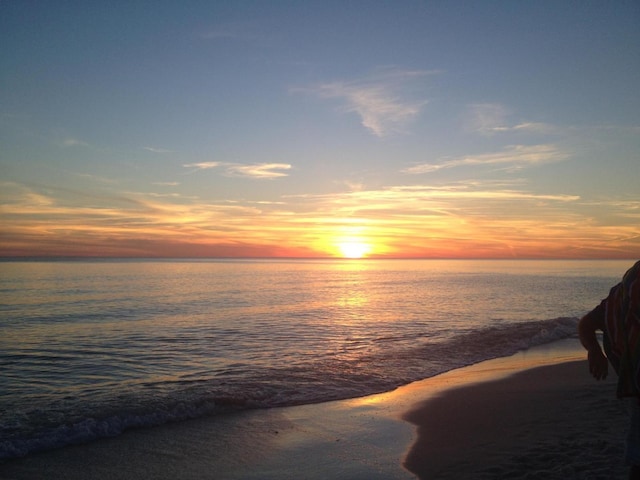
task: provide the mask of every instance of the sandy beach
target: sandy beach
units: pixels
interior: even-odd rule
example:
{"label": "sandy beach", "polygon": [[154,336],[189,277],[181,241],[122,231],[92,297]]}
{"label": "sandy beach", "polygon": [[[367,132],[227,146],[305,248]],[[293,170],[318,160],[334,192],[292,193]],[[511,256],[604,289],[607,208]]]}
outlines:
{"label": "sandy beach", "polygon": [[147,479],[389,479],[534,478],[557,479],[624,479],[627,472],[622,460],[626,413],[624,403],[614,399],[615,377],[597,383],[588,375],[583,353],[576,340],[568,340],[456,370],[379,395],[313,405],[257,410],[130,431],[117,437],[38,454],[0,464],[0,478],[7,479]]}
{"label": "sandy beach", "polygon": [[406,467],[423,479],[498,478],[595,479],[624,478],[622,434],[626,429],[624,403],[614,399],[611,384],[597,385],[584,374],[585,364],[581,361],[526,370],[506,379],[451,390],[408,413],[405,418],[418,426],[418,438],[411,448],[405,460]]}

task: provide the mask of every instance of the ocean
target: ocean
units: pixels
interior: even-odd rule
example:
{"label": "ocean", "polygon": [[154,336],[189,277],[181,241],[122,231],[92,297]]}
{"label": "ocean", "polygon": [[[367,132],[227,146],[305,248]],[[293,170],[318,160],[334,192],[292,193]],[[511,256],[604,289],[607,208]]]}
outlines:
{"label": "ocean", "polygon": [[113,260],[0,261],[0,460],[116,435],[130,428],[145,427],[247,409],[315,403],[382,392],[453,369],[575,336],[578,318],[598,304],[634,261],[488,260],[293,260],[277,259]]}

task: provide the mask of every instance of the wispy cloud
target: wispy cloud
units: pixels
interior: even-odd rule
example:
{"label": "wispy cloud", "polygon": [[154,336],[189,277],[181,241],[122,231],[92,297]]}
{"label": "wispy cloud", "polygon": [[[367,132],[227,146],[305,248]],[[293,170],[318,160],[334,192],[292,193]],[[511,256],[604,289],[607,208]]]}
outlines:
{"label": "wispy cloud", "polygon": [[154,182],[151,184],[159,186],[172,187],[180,185],[180,183],[178,182],[173,181],[171,182]]}
{"label": "wispy cloud", "polygon": [[122,182],[116,179],[87,173],[79,172],[73,172],[68,174],[81,178],[85,181],[89,180],[90,181],[102,184],[112,185]]}
{"label": "wispy cloud", "polygon": [[468,128],[473,131],[486,135],[490,135],[509,132],[528,133],[549,134],[558,133],[558,128],[546,123],[520,120],[516,121],[511,120],[512,114],[510,110],[501,104],[488,103],[469,104],[466,124]]}
{"label": "wispy cloud", "polygon": [[143,149],[153,153],[162,154],[173,153],[173,151],[171,150],[147,146],[145,147],[143,147]]}
{"label": "wispy cloud", "polygon": [[[491,209],[496,212],[514,208],[513,202],[558,203],[576,202],[581,199],[578,195],[535,193],[522,188],[517,188],[518,182],[512,186],[498,182],[489,182],[485,185],[472,182],[460,182],[453,184],[436,186],[432,185],[400,185],[371,190],[366,190],[336,194],[314,195],[297,195],[284,198],[295,198],[299,201],[306,200],[323,206],[328,210],[362,215],[366,212],[375,212],[379,215],[384,212],[409,216],[418,216],[425,210],[453,213],[464,210],[464,215],[473,216],[489,207],[485,202],[492,201]],[[504,206],[496,209],[496,202]]]}
{"label": "wispy cloud", "polygon": [[303,88],[292,89],[292,91],[310,93],[326,99],[337,99],[343,103],[343,111],[356,114],[360,117],[362,125],[376,136],[381,137],[394,133],[402,132],[405,125],[416,118],[427,103],[426,99],[410,94],[411,90],[415,90],[419,86],[418,81],[429,75],[440,73],[439,71],[388,69],[382,69],[374,74],[360,79],[336,81]]}
{"label": "wispy cloud", "polygon": [[548,163],[558,162],[566,159],[571,155],[552,144],[543,144],[541,145],[515,145],[506,147],[503,151],[497,152],[446,159],[439,163],[426,163],[417,165],[403,170],[403,173],[416,174],[421,174],[433,172],[444,169],[448,169],[467,166],[502,166],[512,169],[516,169]]}
{"label": "wispy cloud", "polygon": [[285,172],[293,167],[290,164],[278,163],[242,164],[224,162],[202,162],[182,165],[186,168],[191,168],[195,171],[217,168],[223,168],[226,175],[247,177],[259,179],[269,179],[287,176],[289,175]]}
{"label": "wispy cloud", "polygon": [[540,122],[523,122],[509,126],[495,127],[493,131],[497,133],[504,132],[525,132],[532,133],[549,134],[558,133],[558,129],[552,125]]}
{"label": "wispy cloud", "polygon": [[288,170],[292,167],[290,164],[272,163],[270,164],[238,165],[229,165],[227,168],[227,172],[232,175],[239,176],[245,176],[255,178],[276,178],[289,175],[282,170]]}
{"label": "wispy cloud", "polygon": [[202,170],[216,168],[224,164],[220,162],[215,162],[211,161],[213,162],[204,162],[196,163],[184,164],[183,167],[188,168],[190,168],[198,170]]}

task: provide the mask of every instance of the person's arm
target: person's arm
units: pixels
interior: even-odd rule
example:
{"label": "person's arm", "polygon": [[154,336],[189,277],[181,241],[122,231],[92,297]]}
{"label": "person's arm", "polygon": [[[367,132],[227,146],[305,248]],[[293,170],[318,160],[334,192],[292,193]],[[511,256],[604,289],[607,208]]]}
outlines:
{"label": "person's arm", "polygon": [[582,344],[588,352],[589,372],[598,380],[606,378],[608,371],[608,361],[596,337],[596,330],[604,330],[604,322],[603,313],[601,308],[596,308],[582,318],[579,323],[578,328],[579,337]]}

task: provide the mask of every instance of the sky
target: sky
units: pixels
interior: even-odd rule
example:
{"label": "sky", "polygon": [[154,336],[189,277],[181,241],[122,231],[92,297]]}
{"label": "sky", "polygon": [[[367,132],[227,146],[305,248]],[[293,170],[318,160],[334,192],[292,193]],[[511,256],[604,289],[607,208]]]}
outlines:
{"label": "sky", "polygon": [[7,0],[0,2],[0,256],[213,257],[602,258],[640,258],[640,2],[634,1],[281,1],[56,1]]}

